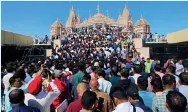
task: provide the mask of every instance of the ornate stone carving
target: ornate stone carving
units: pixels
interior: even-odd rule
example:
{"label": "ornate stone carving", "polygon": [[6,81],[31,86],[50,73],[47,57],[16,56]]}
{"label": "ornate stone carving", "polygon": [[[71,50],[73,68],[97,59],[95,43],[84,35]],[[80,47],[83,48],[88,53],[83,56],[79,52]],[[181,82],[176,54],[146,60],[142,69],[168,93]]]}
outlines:
{"label": "ornate stone carving", "polygon": [[127,4],[125,4],[125,7],[122,14],[120,15],[119,15],[117,23],[123,25],[124,27],[123,33],[124,32],[128,32],[132,33],[133,31],[133,22],[128,9]]}
{"label": "ornate stone carving", "polygon": [[148,22],[147,22],[141,15],[140,20],[139,19],[135,25],[135,32],[139,34],[142,33],[143,34],[150,33],[150,26]]}
{"label": "ornate stone carving", "polygon": [[52,25],[50,29],[51,37],[52,39],[52,37],[56,38],[59,37],[57,38],[62,38],[62,36],[66,33],[65,30],[65,29],[62,23],[57,19]]}
{"label": "ornate stone carving", "polygon": [[[137,22],[134,26],[134,24],[131,17],[126,3],[125,6],[123,10],[123,13],[119,15],[117,22],[116,22],[108,16],[108,10],[107,12],[107,16],[103,15],[100,11],[100,7],[98,3],[97,8],[97,13],[94,15],[92,17],[89,10],[89,18],[82,22],[81,21],[80,15],[78,13],[78,17],[76,14],[73,5],[70,11],[69,16],[66,23],[66,33],[68,34],[72,33],[73,29],[78,28],[87,27],[96,24],[100,24],[114,26],[123,28],[122,32],[137,33],[149,33],[150,31],[150,26],[148,22],[144,19],[141,17]],[[61,35],[60,31],[64,30],[64,26],[58,21],[55,21],[51,28],[51,35],[55,36],[57,35]]]}

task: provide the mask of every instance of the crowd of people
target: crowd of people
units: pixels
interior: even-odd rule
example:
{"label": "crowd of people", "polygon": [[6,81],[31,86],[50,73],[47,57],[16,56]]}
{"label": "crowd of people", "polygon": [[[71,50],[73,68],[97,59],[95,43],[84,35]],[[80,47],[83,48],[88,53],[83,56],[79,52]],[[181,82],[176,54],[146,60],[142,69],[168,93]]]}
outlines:
{"label": "crowd of people", "polygon": [[13,62],[9,62],[1,68],[2,70],[1,77],[2,81],[1,93],[4,99],[2,99],[4,105],[2,105],[6,112],[53,112],[58,111],[59,106],[65,101],[69,102],[67,106],[63,106],[66,112],[187,112],[188,103],[188,72],[185,70],[181,59],[175,63],[174,59],[168,59],[164,66],[159,60],[155,59],[153,61],[149,58],[141,57],[139,52],[137,52],[134,46],[134,42],[130,34],[126,35],[122,35],[115,29],[100,30],[94,29],[86,32],[81,32],[75,33],[66,37],[61,46],[57,46],[52,52],[50,57],[25,61],[22,60]]}
{"label": "crowd of people", "polygon": [[[118,39],[120,40],[120,36],[122,39],[122,37],[126,37],[126,42],[129,43],[134,38],[139,38],[143,39],[144,42],[167,42],[166,37],[163,35],[161,35],[157,33],[124,33],[122,32],[122,28],[114,27],[109,27],[111,26],[105,27],[106,26],[98,27],[94,26],[90,28],[88,27],[89,28],[84,28],[74,29],[71,34],[77,34],[73,36],[77,37],[83,34],[86,35],[97,33],[97,35],[100,35],[107,38],[111,38],[112,36],[119,37]],[[49,41],[49,39],[47,35],[46,34],[44,38],[42,38],[36,37],[33,41],[34,44],[50,44],[51,41]],[[52,36],[51,40],[58,39],[60,39],[60,38],[64,40],[64,36],[67,35],[63,33],[62,35],[58,34],[60,35]],[[110,34],[112,35],[107,35]]]}

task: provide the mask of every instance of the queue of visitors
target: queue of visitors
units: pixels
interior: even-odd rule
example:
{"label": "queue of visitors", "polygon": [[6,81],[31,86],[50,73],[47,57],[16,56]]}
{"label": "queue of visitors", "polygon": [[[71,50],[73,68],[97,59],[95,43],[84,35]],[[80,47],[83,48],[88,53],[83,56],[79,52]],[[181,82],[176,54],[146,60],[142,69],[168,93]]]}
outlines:
{"label": "queue of visitors", "polygon": [[[2,69],[2,81],[1,94],[4,95],[3,99],[5,110],[7,112],[59,112],[60,107],[69,112],[186,112],[188,108],[188,74],[185,70],[181,59],[176,64],[173,59],[169,59],[162,67],[159,60],[155,59],[153,61],[149,58],[146,59],[137,52],[134,46],[131,35],[121,35],[117,32],[110,29],[104,32],[99,32],[95,30],[86,33],[82,32],[68,36],[63,42],[63,46],[58,46],[52,51],[52,56],[42,59],[34,59],[30,61],[22,61],[9,62]],[[68,105],[64,105],[64,101],[68,101]],[[127,40],[131,40],[128,43]]]}
{"label": "queue of visitors", "polygon": [[[118,67],[119,63],[113,62],[113,58],[109,58],[110,60],[106,62],[112,64],[110,67],[111,71],[108,75],[104,72],[107,68],[101,66],[107,63],[95,64],[98,61],[91,63],[84,61],[74,63],[63,62],[59,62],[59,60],[48,59],[48,61],[44,60],[27,62],[13,63],[8,63],[6,67],[6,73],[3,78],[4,89],[5,97],[5,110],[13,112],[27,111],[36,112],[52,112],[66,99],[68,99],[69,105],[66,112],[87,112],[85,111],[93,112],[97,111],[104,112],[125,112],[123,111],[132,112],[134,111],[139,112],[184,112],[186,111],[188,95],[187,96],[188,88],[188,72],[182,72],[178,75],[176,75],[175,70],[175,65],[170,65],[167,69],[168,73],[167,73],[161,77],[159,73],[163,74],[159,69],[160,65],[158,64],[155,65],[154,69],[151,68],[151,72],[146,75],[145,76],[141,74],[143,69],[141,69],[141,65],[137,64],[133,64],[130,69],[126,66]],[[87,68],[93,68],[88,73],[86,70]],[[95,75],[93,79],[90,78],[93,72]],[[28,75],[27,75],[30,70],[33,71]],[[176,77],[178,77],[178,82],[176,82]],[[99,105],[100,101],[102,101],[102,105]],[[129,63],[133,63],[126,61],[125,64]],[[70,70],[65,70],[66,68],[70,68]],[[9,83],[6,83],[6,80],[9,80]],[[29,78],[28,82],[24,81]],[[86,67],[87,63],[89,66]]]}

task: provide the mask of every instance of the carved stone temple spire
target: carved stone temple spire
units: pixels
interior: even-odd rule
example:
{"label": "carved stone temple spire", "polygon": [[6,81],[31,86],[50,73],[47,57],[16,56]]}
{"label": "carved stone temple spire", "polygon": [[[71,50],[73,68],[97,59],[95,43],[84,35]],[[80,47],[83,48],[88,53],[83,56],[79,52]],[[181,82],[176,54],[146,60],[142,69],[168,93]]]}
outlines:
{"label": "carved stone temple spire", "polygon": [[125,27],[128,26],[128,22],[130,17],[130,15],[127,5],[127,3],[125,3],[125,8],[124,6],[123,12],[120,16],[119,14],[118,21],[117,20],[118,24],[124,25]]}
{"label": "carved stone temple spire", "polygon": [[73,27],[76,23],[76,16],[73,5],[70,11],[68,19],[66,23],[66,28],[71,27]]}

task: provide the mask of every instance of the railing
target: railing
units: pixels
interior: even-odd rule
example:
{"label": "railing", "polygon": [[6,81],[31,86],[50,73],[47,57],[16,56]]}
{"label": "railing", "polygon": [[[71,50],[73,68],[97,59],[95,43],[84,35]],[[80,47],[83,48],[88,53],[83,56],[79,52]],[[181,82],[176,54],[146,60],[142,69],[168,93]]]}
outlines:
{"label": "railing", "polygon": [[143,39],[145,43],[167,43],[167,40],[165,38],[161,39],[162,38],[155,39],[149,38],[145,38]]}

